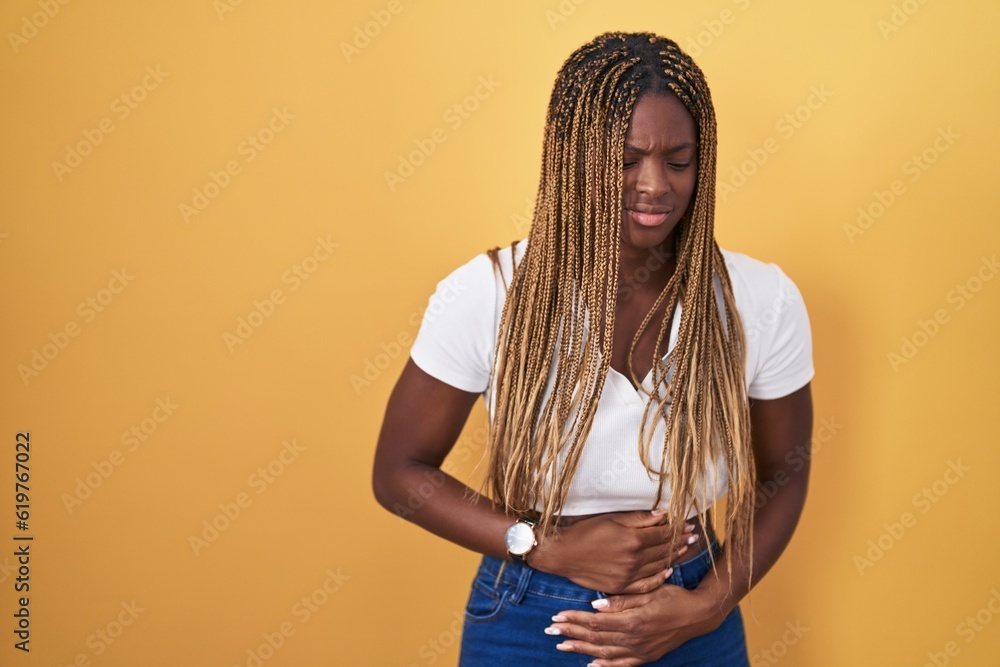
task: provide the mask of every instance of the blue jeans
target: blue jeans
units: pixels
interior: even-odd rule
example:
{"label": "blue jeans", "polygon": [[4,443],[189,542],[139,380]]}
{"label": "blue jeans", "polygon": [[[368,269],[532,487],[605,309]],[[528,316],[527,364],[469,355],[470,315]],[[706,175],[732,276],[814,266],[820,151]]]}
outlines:
{"label": "blue jeans", "polygon": [[[459,667],[507,667],[511,665],[570,665],[581,667],[596,659],[591,656],[560,651],[554,647],[567,637],[545,635],[544,629],[552,623],[551,617],[560,611],[574,609],[593,612],[592,601],[605,596],[598,592],[582,587],[563,577],[542,572],[519,563],[506,562],[492,557],[484,556],[473,582],[466,609]],[[649,665],[678,667],[684,665],[731,667],[749,666],[742,616],[738,605],[715,631],[691,639]],[[698,554],[675,566],[666,583],[693,589],[712,568],[707,546]],[[709,546],[718,554],[719,544],[713,539]]]}

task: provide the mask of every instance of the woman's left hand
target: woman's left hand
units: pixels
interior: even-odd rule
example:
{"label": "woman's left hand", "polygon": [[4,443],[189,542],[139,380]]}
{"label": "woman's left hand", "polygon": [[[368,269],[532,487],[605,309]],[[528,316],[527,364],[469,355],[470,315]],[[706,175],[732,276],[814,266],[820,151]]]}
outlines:
{"label": "woman's left hand", "polygon": [[697,592],[673,584],[665,584],[651,593],[615,596],[596,601],[596,605],[607,602],[595,612],[569,610],[558,613],[545,633],[567,637],[557,649],[594,656],[596,660],[590,664],[596,667],[632,667],[654,661],[691,638],[710,632],[720,626],[726,616]]}

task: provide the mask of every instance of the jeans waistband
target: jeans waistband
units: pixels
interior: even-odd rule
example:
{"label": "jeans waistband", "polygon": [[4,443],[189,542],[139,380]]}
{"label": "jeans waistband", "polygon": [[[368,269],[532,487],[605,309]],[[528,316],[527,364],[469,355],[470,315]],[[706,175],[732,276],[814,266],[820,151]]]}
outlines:
{"label": "jeans waistband", "polygon": [[[509,590],[510,601],[518,605],[527,593],[532,593],[571,601],[590,602],[608,595],[583,587],[564,577],[540,571],[522,563],[504,560],[489,556],[483,556],[476,581],[496,591]],[[686,560],[673,566],[673,571],[664,583],[694,588],[711,568],[711,557],[718,558],[721,550],[719,543],[713,538],[708,546]]]}

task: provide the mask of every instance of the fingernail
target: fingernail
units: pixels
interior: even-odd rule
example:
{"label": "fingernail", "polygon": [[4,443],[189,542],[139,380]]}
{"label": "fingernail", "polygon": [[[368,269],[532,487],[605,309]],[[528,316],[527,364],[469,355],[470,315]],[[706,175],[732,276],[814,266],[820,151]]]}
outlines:
{"label": "fingernail", "polygon": [[664,576],[665,579],[670,577],[672,575],[673,571],[673,567],[666,569]]}
{"label": "fingernail", "polygon": [[693,523],[687,523],[684,528],[685,533],[693,531],[695,527]]}
{"label": "fingernail", "polygon": [[662,516],[666,514],[667,514],[667,509],[662,508],[658,508],[653,510],[652,509],[651,514],[654,516]]}
{"label": "fingernail", "polygon": [[592,601],[592,607],[596,609],[601,609],[606,608],[610,605],[607,599],[602,598]]}
{"label": "fingernail", "polygon": [[678,551],[678,555],[683,555],[689,548],[688,546],[684,546]]}
{"label": "fingernail", "polygon": [[697,535],[693,535],[688,538],[687,542],[689,545],[692,544],[699,539],[699,535],[695,534]]}
{"label": "fingernail", "polygon": [[570,644],[563,642],[564,643],[557,644],[556,647],[558,650],[565,651],[572,651],[572,647]]}
{"label": "fingernail", "polygon": [[565,622],[568,620],[567,619],[564,615],[558,614],[551,617],[553,622]]}
{"label": "fingernail", "polygon": [[551,627],[546,627],[544,630],[545,633],[549,635],[560,635],[561,631],[557,628]]}

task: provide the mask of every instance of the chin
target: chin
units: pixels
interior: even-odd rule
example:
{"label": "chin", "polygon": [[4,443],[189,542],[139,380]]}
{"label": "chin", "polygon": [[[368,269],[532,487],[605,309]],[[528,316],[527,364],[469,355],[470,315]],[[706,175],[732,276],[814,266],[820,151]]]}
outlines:
{"label": "chin", "polygon": [[668,220],[660,225],[649,227],[644,227],[633,222],[624,215],[622,221],[621,242],[637,248],[651,248],[659,246],[669,240],[679,225],[679,221]]}

